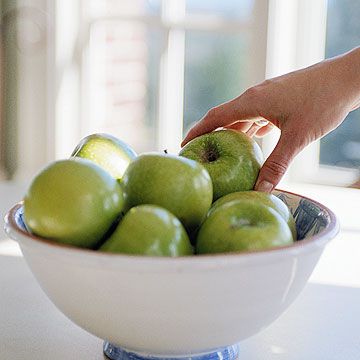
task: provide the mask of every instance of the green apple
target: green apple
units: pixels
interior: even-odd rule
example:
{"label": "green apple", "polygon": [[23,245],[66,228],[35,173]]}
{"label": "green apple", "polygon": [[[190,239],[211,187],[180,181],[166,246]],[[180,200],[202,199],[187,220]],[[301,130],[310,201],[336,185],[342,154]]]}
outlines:
{"label": "green apple", "polygon": [[181,222],[171,213],[165,209],[155,205],[140,205],[130,209],[118,225],[111,237],[101,246],[100,251],[151,256],[172,256],[170,257],[191,255],[193,252],[188,236]]}
{"label": "green apple", "polygon": [[71,156],[85,158],[90,160],[96,163],[110,173],[115,179],[121,180],[126,169],[129,164],[137,155],[133,149],[129,145],[113,136],[106,134],[92,134],[82,139],[73,152]]}
{"label": "green apple", "polygon": [[208,216],[202,225],[198,234],[196,245],[196,250],[197,254],[217,253],[238,252],[260,250],[264,250],[274,247],[288,245],[293,242],[292,235],[288,225],[279,213],[273,209],[261,203],[246,200],[232,202],[225,204]]}
{"label": "green apple", "polygon": [[121,213],[124,205],[124,197],[119,183],[110,174],[94,163],[86,159],[72,158],[51,163],[34,178],[25,196],[24,203],[24,211],[25,221],[31,232],[39,236],[52,239],[59,242],[86,248],[94,248]]}
{"label": "green apple", "polygon": [[293,239],[297,238],[296,226],[294,218],[286,204],[277,197],[275,195],[257,191],[244,191],[238,192],[231,193],[222,197],[214,202],[208,213],[208,216],[213,212],[224,204],[236,200],[240,200],[244,199],[249,200],[255,202],[260,202],[272,208],[278,212],[284,219],[287,223],[293,235]]}
{"label": "green apple", "polygon": [[179,155],[195,160],[203,164],[210,174],[213,184],[213,199],[215,200],[229,193],[238,191],[253,190],[258,174],[263,161],[263,156],[260,148],[254,140],[243,133],[232,130],[220,130],[202,135],[192,140],[180,151]]}
{"label": "green apple", "polygon": [[159,153],[147,153],[139,156],[131,162],[124,175],[122,183],[126,196],[127,209],[142,204],[152,204],[160,206],[166,209],[172,213],[183,223],[187,230],[194,229],[201,223],[210,207],[212,202],[212,196],[213,192],[211,179],[208,172],[200,163],[183,157]]}

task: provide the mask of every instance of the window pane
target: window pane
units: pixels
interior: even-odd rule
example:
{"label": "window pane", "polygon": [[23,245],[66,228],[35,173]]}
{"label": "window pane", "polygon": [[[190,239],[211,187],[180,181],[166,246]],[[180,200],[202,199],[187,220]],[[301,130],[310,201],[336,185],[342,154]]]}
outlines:
{"label": "window pane", "polygon": [[[328,0],[328,7],[327,33],[326,46],[326,57],[334,56],[347,51],[355,47],[360,45],[360,2],[351,0]],[[344,167],[360,167],[360,110],[351,112],[345,121],[341,126],[321,140],[320,151],[320,163],[322,164],[339,166]]]}
{"label": "window pane", "polygon": [[185,73],[184,125],[184,134],[190,126],[206,113],[208,109],[232,98],[240,94],[247,86],[249,82],[248,76],[249,72],[248,60],[249,46],[248,33],[234,35],[188,31],[186,36]]}
{"label": "window pane", "polygon": [[234,0],[230,1],[216,0],[186,0],[186,9],[188,14],[206,15],[221,16],[229,18],[234,18],[246,21],[248,21],[250,18],[255,0]]}
{"label": "window pane", "polygon": [[110,22],[106,21],[96,22],[91,29],[87,71],[85,78],[84,118],[82,130],[83,134],[94,132],[105,132],[110,133],[129,143],[138,152],[154,150],[156,139],[156,121],[160,50],[162,42],[162,38],[159,30],[150,28],[141,23],[125,21]]}

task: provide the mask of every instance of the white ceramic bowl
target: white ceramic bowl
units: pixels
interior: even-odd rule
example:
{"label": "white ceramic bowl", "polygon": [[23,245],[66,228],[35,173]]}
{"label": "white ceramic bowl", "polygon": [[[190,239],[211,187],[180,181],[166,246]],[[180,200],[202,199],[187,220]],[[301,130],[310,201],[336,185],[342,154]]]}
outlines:
{"label": "white ceramic bowl", "polygon": [[288,246],[269,250],[235,254],[173,258],[161,258],[119,255],[79,249],[62,245],[30,235],[27,231],[22,220],[22,205],[18,204],[9,211],[6,218],[6,230],[11,237],[19,242],[23,255],[42,288],[58,309],[74,322],[89,332],[114,344],[133,351],[160,356],[182,356],[207,352],[236,343],[255,334],[273,322],[293,301],[304,287],[325,246],[338,233],[338,223],[333,213],[323,205],[295,194],[278,191],[277,195],[288,204],[295,217],[300,238],[306,238]]}

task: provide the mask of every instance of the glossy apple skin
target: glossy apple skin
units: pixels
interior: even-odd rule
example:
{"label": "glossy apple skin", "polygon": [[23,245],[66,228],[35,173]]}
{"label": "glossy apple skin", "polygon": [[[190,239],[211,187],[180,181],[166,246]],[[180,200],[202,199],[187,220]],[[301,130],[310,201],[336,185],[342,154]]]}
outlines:
{"label": "glossy apple skin", "polygon": [[192,255],[193,251],[191,244],[185,229],[179,220],[167,210],[158,206],[152,205],[140,205],[130,209],[118,225],[111,237],[101,246],[100,251],[137,255],[154,256],[168,256],[172,257]]}
{"label": "glossy apple skin", "polygon": [[[192,140],[180,151],[179,155],[202,163],[209,173],[213,183],[213,199],[215,200],[225,195],[233,192],[251,190],[253,189],[260,169],[263,162],[263,156],[260,148],[255,141],[243,133],[232,130],[220,130],[205,134],[200,136]],[[209,161],[209,152],[213,156],[216,160]]]}
{"label": "glossy apple skin", "polygon": [[136,158],[137,154],[129,145],[117,138],[111,135],[98,133],[100,134],[93,134],[83,138],[74,150],[71,156],[84,158],[93,161],[111,174],[116,179],[121,180],[126,169],[131,161]]}
{"label": "glossy apple skin", "polygon": [[215,210],[219,207],[226,203],[236,200],[241,200],[243,199],[255,202],[260,202],[267,206],[271,207],[275,210],[281,215],[288,225],[292,233],[293,239],[296,240],[297,238],[297,234],[295,220],[286,204],[277,197],[275,195],[257,191],[243,191],[239,192],[231,193],[222,197],[215,201],[208,212],[208,217]]}
{"label": "glossy apple skin", "polygon": [[177,156],[158,153],[147,153],[139,156],[131,162],[124,175],[122,183],[123,188],[126,195],[126,209],[142,204],[152,204],[160,206],[166,209],[176,216],[183,224],[187,230],[191,230],[197,227],[201,223],[210,207],[212,202],[212,184],[210,176],[204,167],[196,161]]}
{"label": "glossy apple skin", "polygon": [[237,252],[241,252],[268,249],[274,247],[288,245],[293,242],[292,235],[288,225],[278,212],[271,208],[263,204],[254,202],[247,200],[241,200],[224,204],[214,211],[203,223],[198,234],[196,246],[196,253],[201,254]]}
{"label": "glossy apple skin", "polygon": [[59,242],[86,248],[94,248],[120,214],[124,205],[124,198],[122,190],[119,184],[110,174],[94,163],[86,159],[72,158],[51,163],[34,178],[25,196],[24,203],[24,211],[25,221],[31,232],[39,236],[52,239]]}

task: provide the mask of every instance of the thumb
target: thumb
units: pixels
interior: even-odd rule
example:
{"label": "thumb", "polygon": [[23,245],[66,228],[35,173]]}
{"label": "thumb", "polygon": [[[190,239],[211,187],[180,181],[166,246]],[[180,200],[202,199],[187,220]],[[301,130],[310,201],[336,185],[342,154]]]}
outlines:
{"label": "thumb", "polygon": [[267,159],[260,170],[257,181],[254,188],[256,190],[270,193],[276,186],[280,181],[294,157],[301,151],[303,147],[299,143],[298,137],[286,136],[283,131],[276,146],[273,151]]}

